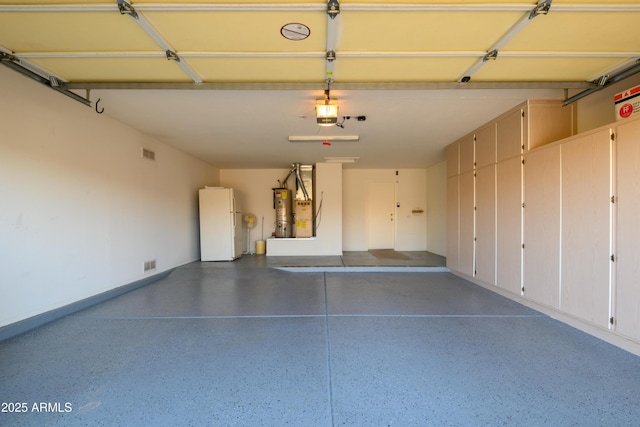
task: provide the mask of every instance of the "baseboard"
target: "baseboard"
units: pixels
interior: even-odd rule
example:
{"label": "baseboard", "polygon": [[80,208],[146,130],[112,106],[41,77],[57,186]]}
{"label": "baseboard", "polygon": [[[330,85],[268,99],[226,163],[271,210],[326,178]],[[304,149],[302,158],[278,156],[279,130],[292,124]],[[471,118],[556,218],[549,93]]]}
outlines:
{"label": "baseboard", "polygon": [[336,266],[316,267],[292,267],[272,267],[281,271],[295,272],[355,272],[359,273],[374,272],[414,273],[415,272],[428,272],[432,273],[437,272],[449,272],[448,267],[432,267],[404,266],[348,266],[340,267]]}
{"label": "baseboard", "polygon": [[569,314],[553,308],[548,307],[526,299],[496,286],[487,284],[463,273],[458,272],[454,270],[450,270],[451,273],[470,282],[542,313],[552,318],[568,325],[631,353],[640,356],[640,343],[620,335],[613,331],[602,328],[584,321]]}
{"label": "baseboard", "polygon": [[165,271],[118,287],[64,306],[2,327],[0,327],[0,342],[21,334],[87,308],[153,283],[166,277],[176,269],[171,268]]}

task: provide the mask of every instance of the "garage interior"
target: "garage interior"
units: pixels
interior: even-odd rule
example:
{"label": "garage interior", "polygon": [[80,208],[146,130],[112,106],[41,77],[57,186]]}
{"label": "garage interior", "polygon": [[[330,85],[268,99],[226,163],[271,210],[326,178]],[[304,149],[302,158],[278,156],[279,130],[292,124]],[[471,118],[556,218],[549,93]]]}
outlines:
{"label": "garage interior", "polygon": [[[599,193],[602,186],[581,186],[571,159],[574,138],[600,138],[612,129],[637,142],[638,117],[617,118],[613,96],[640,85],[640,2],[556,1],[280,2],[167,2],[0,0],[0,115],[3,131],[0,147],[1,242],[0,361],[0,393],[7,402],[28,402],[29,413],[1,413],[0,424],[47,425],[121,424],[158,425],[372,425],[627,424],[639,417],[634,401],[640,382],[640,289],[631,281],[640,250],[628,225],[638,205],[625,203],[639,195],[630,185],[640,166],[618,141],[605,142],[606,171],[595,161],[584,170],[606,174],[606,218],[588,233],[572,234],[591,214],[567,195]],[[482,207],[466,224],[463,201],[450,208],[451,181],[462,190],[466,172],[486,178],[478,137],[486,126],[519,106],[551,101],[572,114],[569,134],[520,151],[514,158],[532,161],[513,183],[530,196],[554,186],[527,186],[523,177],[554,178],[541,167],[556,161],[550,153],[560,152],[560,199],[559,250],[547,264],[536,264],[534,234],[554,233],[557,217],[542,223],[525,211],[517,214],[519,245],[510,258],[499,256],[499,211],[485,228]],[[233,262],[200,262],[198,190],[206,186],[235,188],[242,196],[244,211],[257,219],[258,227],[243,229],[243,255]],[[295,163],[314,165],[318,177],[316,202],[322,200],[321,223],[312,239],[278,239],[272,191]],[[373,196],[390,193],[390,239],[381,244]],[[319,126],[316,106],[336,102],[339,109],[333,126]],[[488,230],[495,239],[491,274],[478,268],[486,261],[482,237]],[[598,254],[605,247],[606,261],[579,258],[592,252],[573,251],[573,241]],[[493,161],[495,203],[500,206],[499,153]],[[516,280],[500,282],[503,265],[517,265]],[[471,172],[462,167],[468,138],[473,139]],[[483,202],[482,181],[473,181],[473,200]],[[261,240],[266,240],[266,255],[254,253]],[[472,224],[471,239],[465,241],[464,225]],[[50,403],[43,412],[32,409],[38,402]],[[583,287],[571,281],[584,272]],[[620,202],[609,212],[609,196]]]}

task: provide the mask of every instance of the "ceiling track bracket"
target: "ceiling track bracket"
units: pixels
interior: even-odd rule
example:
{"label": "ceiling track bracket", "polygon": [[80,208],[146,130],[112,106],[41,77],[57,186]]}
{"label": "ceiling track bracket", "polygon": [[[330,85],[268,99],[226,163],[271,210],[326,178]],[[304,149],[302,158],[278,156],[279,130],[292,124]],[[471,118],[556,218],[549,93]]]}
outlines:
{"label": "ceiling track bracket", "polygon": [[551,6],[552,0],[542,0],[538,2],[538,3],[529,14],[529,18],[530,20],[540,15],[547,15],[549,11]]}
{"label": "ceiling track bracket", "polygon": [[178,62],[180,62],[180,58],[177,54],[177,53],[171,50],[166,50],[166,52],[165,52],[167,60],[172,60]]}
{"label": "ceiling track bracket", "polygon": [[335,19],[335,18],[340,12],[340,5],[338,1],[339,0],[329,0],[327,4],[327,13],[331,19]]}
{"label": "ceiling track bracket", "polygon": [[134,7],[130,4],[124,0],[118,0],[117,3],[120,14],[125,15],[131,16],[133,18],[137,20],[139,16]]}
{"label": "ceiling track bracket", "polygon": [[483,62],[485,62],[491,60],[496,60],[498,56],[498,50],[496,49],[494,49],[490,51],[483,57]]}
{"label": "ceiling track bracket", "polygon": [[0,50],[0,62],[19,62],[19,59],[15,56],[9,53],[1,52]]}

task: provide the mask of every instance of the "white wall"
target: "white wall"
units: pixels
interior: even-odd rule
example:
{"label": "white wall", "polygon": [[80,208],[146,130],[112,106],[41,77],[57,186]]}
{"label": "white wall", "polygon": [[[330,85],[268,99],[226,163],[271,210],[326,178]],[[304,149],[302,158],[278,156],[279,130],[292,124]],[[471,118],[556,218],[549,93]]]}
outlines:
{"label": "white wall", "polygon": [[446,229],[447,225],[446,204],[446,161],[437,164],[427,169],[427,208],[426,212],[427,218],[427,250],[446,257],[447,243]]}
{"label": "white wall", "polygon": [[[310,241],[303,239],[278,239],[267,242],[267,255],[342,255],[342,165],[338,164],[318,163],[316,167],[316,211],[322,201],[322,209],[319,226],[317,230],[316,239]],[[245,228],[244,242],[245,252],[251,253],[255,252],[255,240],[262,240],[262,217],[264,217],[264,238],[269,239],[276,228],[275,210],[273,204],[273,188],[277,188],[289,173],[290,169],[224,169],[220,171],[220,185],[237,189],[242,197],[243,213],[253,213],[258,218],[258,226],[250,232],[250,241],[247,237]],[[295,189],[295,176],[292,175],[287,182],[288,189]]]}
{"label": "white wall", "polygon": [[[395,249],[401,251],[422,251],[427,249],[427,169],[400,169],[397,176],[395,169],[344,169],[343,174],[343,250],[348,251],[368,251],[367,214],[367,184],[372,183],[394,183],[396,202],[400,204],[400,208],[396,208]],[[412,213],[412,211],[422,209],[424,213]]]}
{"label": "white wall", "polygon": [[[0,143],[0,261],[0,326],[4,326],[100,293],[199,258],[197,187],[218,184],[218,170],[112,119],[0,66],[0,125],[2,132]],[[156,163],[140,157],[142,147],[156,151]],[[157,259],[157,270],[144,274],[144,261]]]}
{"label": "white wall", "polygon": [[[246,226],[244,232],[243,246],[246,252],[251,253],[255,252],[255,241],[271,237],[276,228],[275,210],[273,204],[273,188],[279,187],[279,182],[285,179],[290,169],[221,169],[220,174],[220,186],[237,189],[241,197],[242,209],[243,214],[252,213],[258,218],[258,225],[250,231],[250,242],[247,236]],[[291,176],[287,182],[288,188],[295,189],[295,176]],[[264,218],[264,234],[262,224],[262,218]]]}
{"label": "white wall", "polygon": [[343,227],[342,220],[343,204],[342,165],[338,163],[318,163],[314,166],[316,171],[315,180],[315,198],[317,215],[316,220],[316,238],[276,238],[267,240],[267,256],[316,255],[323,256],[342,255],[342,233]]}
{"label": "white wall", "polygon": [[[401,169],[395,176],[395,170],[342,169],[342,249],[348,251],[367,251],[366,190],[368,182],[391,182],[395,184],[396,199],[401,205],[396,210],[397,223],[396,236],[396,250],[427,250],[444,256],[446,252],[446,163],[442,162],[428,169]],[[243,199],[243,212],[256,214],[259,223],[250,233],[250,242],[245,232],[243,243],[246,252],[255,252],[255,241],[262,238],[262,217],[264,217],[264,237],[269,238],[275,230],[275,211],[273,207],[272,191],[287,175],[290,169],[222,169],[220,173],[220,186],[237,188]],[[289,178],[288,186],[293,189],[293,178]],[[425,211],[420,214],[412,213],[414,209]]]}
{"label": "white wall", "polygon": [[627,89],[640,85],[640,74],[638,74],[619,82],[611,85],[582,99],[577,102],[578,134],[615,122],[616,118],[614,104],[614,95]]}

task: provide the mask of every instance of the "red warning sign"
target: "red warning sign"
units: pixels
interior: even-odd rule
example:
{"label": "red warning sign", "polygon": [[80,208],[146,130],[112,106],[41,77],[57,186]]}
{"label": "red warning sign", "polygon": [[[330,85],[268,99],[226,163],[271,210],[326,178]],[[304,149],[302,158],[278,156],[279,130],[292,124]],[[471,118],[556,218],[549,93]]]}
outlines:
{"label": "red warning sign", "polygon": [[640,85],[619,93],[614,96],[614,101],[616,120],[622,120],[636,115],[640,115]]}

